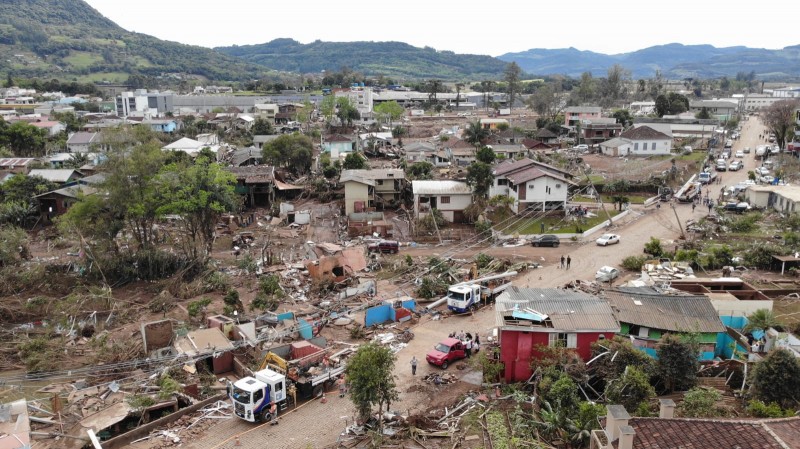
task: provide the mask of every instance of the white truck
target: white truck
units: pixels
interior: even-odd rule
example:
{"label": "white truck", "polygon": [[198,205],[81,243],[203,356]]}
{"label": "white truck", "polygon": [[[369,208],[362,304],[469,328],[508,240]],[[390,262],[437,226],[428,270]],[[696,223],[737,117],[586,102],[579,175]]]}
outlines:
{"label": "white truck", "polygon": [[512,285],[510,281],[504,282],[507,278],[514,277],[517,273],[516,271],[511,271],[500,274],[452,285],[448,288],[447,301],[448,309],[456,313],[463,313],[477,308],[481,301],[494,298]]}
{"label": "white truck", "polygon": [[755,158],[757,159],[761,159],[766,156],[767,151],[767,147],[764,145],[758,145],[756,149],[755,154]]}
{"label": "white truck", "polygon": [[233,383],[228,383],[228,395],[232,400],[235,415],[249,422],[270,421],[274,418],[271,405],[275,403],[277,409],[284,409],[286,405],[286,379],[284,375],[270,369],[264,369],[254,373],[252,377],[248,376]]}

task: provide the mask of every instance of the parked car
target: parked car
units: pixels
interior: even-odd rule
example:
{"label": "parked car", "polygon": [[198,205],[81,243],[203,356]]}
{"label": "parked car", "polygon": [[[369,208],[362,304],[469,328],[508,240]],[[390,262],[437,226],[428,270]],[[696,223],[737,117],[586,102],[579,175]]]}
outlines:
{"label": "parked car", "polygon": [[384,240],[379,242],[368,245],[369,252],[373,252],[390,253],[395,254],[399,252],[399,242],[395,241]]}
{"label": "parked car", "polygon": [[758,175],[764,176],[769,174],[769,169],[765,167],[761,166],[763,167],[758,167],[755,169],[755,173]]}
{"label": "parked car", "polygon": [[618,278],[620,275],[620,271],[616,268],[608,266],[602,266],[596,273],[595,277],[596,281],[601,282],[609,282],[614,279]]}
{"label": "parked car", "polygon": [[729,165],[728,170],[731,171],[737,171],[743,168],[743,164],[742,161],[740,161],[736,160]]}
{"label": "parked car", "polygon": [[718,159],[715,166],[716,171],[726,171],[727,169],[727,164],[725,160],[726,159]]}
{"label": "parked car", "polygon": [[597,245],[602,246],[606,246],[612,244],[618,244],[620,241],[620,236],[616,234],[604,234],[596,240]]}
{"label": "parked car", "polygon": [[735,157],[738,158],[743,158],[745,153],[744,152],[743,150],[737,150],[735,154]]}
{"label": "parked car", "polygon": [[549,246],[554,247],[558,247],[560,243],[560,239],[555,235],[549,235],[540,235],[533,238],[530,244],[535,247]]}
{"label": "parked car", "polygon": [[578,144],[573,147],[574,150],[583,151],[587,151],[589,150],[589,146],[586,144]]}
{"label": "parked car", "polygon": [[435,345],[433,350],[429,351],[426,356],[426,359],[429,364],[439,366],[443,369],[447,369],[450,363],[457,361],[466,357],[465,347],[463,342],[455,338],[447,338],[436,345]]}
{"label": "parked car", "polygon": [[751,153],[751,148],[749,147],[745,147],[743,151],[743,153],[747,154]]}
{"label": "parked car", "polygon": [[748,202],[739,202],[731,201],[733,202],[728,202],[723,205],[722,208],[727,211],[732,211],[738,213],[743,213],[751,208]]}
{"label": "parked car", "polygon": [[775,179],[773,176],[769,175],[763,175],[765,176],[761,176],[759,179],[761,183],[769,184],[773,183]]}

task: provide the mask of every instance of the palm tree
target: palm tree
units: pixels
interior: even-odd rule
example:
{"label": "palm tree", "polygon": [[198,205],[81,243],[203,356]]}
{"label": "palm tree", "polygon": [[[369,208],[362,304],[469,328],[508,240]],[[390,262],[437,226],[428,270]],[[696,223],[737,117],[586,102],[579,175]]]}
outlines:
{"label": "palm tree", "polygon": [[486,129],[484,129],[479,121],[475,121],[468,124],[467,128],[465,130],[463,135],[465,140],[471,144],[477,147],[481,144],[482,140],[483,141],[489,137],[489,131]]}
{"label": "palm tree", "polygon": [[748,316],[747,315],[748,322],[742,331],[749,332],[753,330],[766,330],[772,327],[776,327],[780,326],[780,322],[776,318],[772,311],[765,309],[758,309]]}

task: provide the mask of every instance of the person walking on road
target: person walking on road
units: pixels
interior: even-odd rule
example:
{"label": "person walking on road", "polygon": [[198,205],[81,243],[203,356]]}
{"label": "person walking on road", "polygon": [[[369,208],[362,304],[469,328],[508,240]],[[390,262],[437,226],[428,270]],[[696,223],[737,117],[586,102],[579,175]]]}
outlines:
{"label": "person walking on road", "polygon": [[696,202],[693,202],[692,205],[692,210],[694,213],[696,206]]}
{"label": "person walking on road", "polygon": [[560,268],[563,269],[565,265],[565,258],[562,254],[560,261]]}
{"label": "person walking on road", "polygon": [[712,211],[713,205],[713,203],[710,199],[708,203],[708,207],[709,215]]}
{"label": "person walking on road", "polygon": [[571,257],[568,255],[566,259],[566,269],[569,269],[570,267],[571,261]]}
{"label": "person walking on road", "polygon": [[413,356],[410,363],[411,365],[412,371],[412,375],[415,375],[416,373],[417,366],[418,362],[415,356]]}

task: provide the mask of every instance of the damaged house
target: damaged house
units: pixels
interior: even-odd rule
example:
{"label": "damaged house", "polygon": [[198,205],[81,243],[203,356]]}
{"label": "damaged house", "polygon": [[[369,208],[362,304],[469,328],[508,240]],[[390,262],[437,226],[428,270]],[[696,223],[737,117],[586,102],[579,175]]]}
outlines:
{"label": "damaged house", "polygon": [[245,196],[245,207],[267,207],[271,205],[278,199],[290,199],[294,197],[302,191],[303,187],[289,184],[283,181],[280,175],[273,166],[263,165],[250,165],[252,166],[231,167],[225,168],[236,176],[237,183],[235,187],[235,192]]}
{"label": "damaged house", "polygon": [[344,248],[338,245],[331,243],[320,243],[313,248],[313,252],[317,257],[317,259],[304,261],[304,265],[310,276],[314,281],[329,280],[338,283],[344,282],[367,267],[364,247],[360,246],[348,248]]}
{"label": "damaged house", "polygon": [[405,183],[405,172],[401,169],[373,169],[371,170],[343,170],[340,177],[340,182],[345,188],[345,210],[346,214],[358,213],[372,211],[401,202],[401,196]]}

